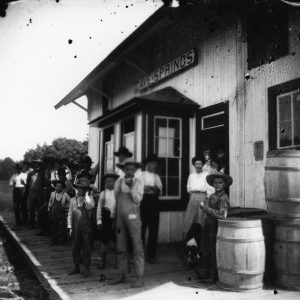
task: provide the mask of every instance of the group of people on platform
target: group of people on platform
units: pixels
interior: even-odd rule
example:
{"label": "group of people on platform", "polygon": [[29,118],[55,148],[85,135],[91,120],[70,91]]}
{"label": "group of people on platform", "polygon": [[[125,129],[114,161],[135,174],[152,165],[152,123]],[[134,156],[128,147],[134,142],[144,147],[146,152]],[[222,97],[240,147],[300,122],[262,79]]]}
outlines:
{"label": "group of people on platform", "polygon": [[[116,242],[116,252],[118,272],[108,284],[117,284],[125,281],[125,275],[128,271],[129,261],[133,259],[136,280],[131,286],[135,288],[143,286],[144,264],[144,246],[146,246],[147,262],[154,264],[156,260],[156,253],[159,224],[159,198],[164,190],[158,171],[158,157],[154,154],[149,155],[142,163],[135,160],[132,153],[126,147],[121,147],[114,154],[118,159],[115,169],[106,171],[102,177],[104,188],[99,195],[94,185],[99,169],[99,165],[91,169],[93,162],[89,156],[82,157],[79,163],[80,167],[74,176],[63,160],[56,160],[51,157],[32,161],[27,171],[21,163],[16,165],[16,174],[11,178],[10,183],[13,188],[13,200],[16,226],[27,226],[31,229],[40,228],[39,235],[49,235],[53,245],[66,244],[72,239],[72,253],[74,267],[68,275],[80,273],[84,276],[90,276],[91,252],[94,240],[98,239],[101,243],[101,259],[98,266],[100,270],[105,268],[109,242]],[[232,182],[232,178],[224,173],[226,169],[225,165],[217,164],[211,160],[210,151],[206,150],[201,157],[194,157],[192,161],[195,171],[190,174],[187,184],[187,190],[190,195],[184,221],[184,231],[186,238],[186,249],[189,255],[193,248],[197,248],[197,256],[201,253],[207,263],[207,273],[203,276],[213,282],[217,280],[216,265],[216,248],[217,219],[226,218],[229,205],[228,197],[224,191]],[[148,238],[146,242],[146,233],[148,229]]]}

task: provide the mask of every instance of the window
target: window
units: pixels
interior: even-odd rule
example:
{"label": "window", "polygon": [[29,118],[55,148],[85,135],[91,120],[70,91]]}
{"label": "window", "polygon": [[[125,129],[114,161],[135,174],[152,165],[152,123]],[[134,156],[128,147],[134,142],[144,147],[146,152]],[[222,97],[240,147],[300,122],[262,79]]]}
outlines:
{"label": "window", "polygon": [[104,173],[110,170],[113,170],[114,168],[114,129],[112,126],[111,128],[105,129],[104,134]]}
{"label": "window", "polygon": [[135,118],[131,118],[122,122],[122,145],[126,147],[129,151],[133,153],[133,158],[135,155]]}
{"label": "window", "polygon": [[220,127],[224,127],[225,123],[225,112],[223,111],[221,112],[220,112],[212,114],[202,117],[201,124],[202,130],[206,130]]}
{"label": "window", "polygon": [[247,12],[247,39],[248,61],[248,70],[252,69],[264,64],[269,63],[283,56],[288,54],[288,30],[287,5],[272,1],[267,2],[265,1],[257,1],[254,5],[253,1],[248,7]]}
{"label": "window", "polygon": [[166,198],[179,198],[181,193],[181,157],[182,159],[181,140],[182,136],[181,131],[181,119],[166,117],[154,117],[154,147],[159,159],[160,174],[163,185],[163,196]]}
{"label": "window", "polygon": [[299,89],[291,92],[277,96],[277,149],[290,148],[300,146],[300,94]]}

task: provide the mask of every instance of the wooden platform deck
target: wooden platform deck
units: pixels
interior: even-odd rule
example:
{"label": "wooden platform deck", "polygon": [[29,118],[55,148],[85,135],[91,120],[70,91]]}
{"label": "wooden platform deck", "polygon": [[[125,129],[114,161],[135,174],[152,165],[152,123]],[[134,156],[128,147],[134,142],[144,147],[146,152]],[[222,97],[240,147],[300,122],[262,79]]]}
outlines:
{"label": "wooden platform deck", "polygon": [[137,300],[156,299],[253,299],[300,299],[300,292],[280,290],[275,295],[273,288],[266,289],[253,292],[241,293],[223,290],[219,285],[206,285],[198,281],[196,272],[187,267],[181,254],[180,246],[175,244],[163,245],[159,246],[157,264],[152,265],[146,264],[145,271],[145,286],[140,289],[129,289],[130,283],[133,279],[133,275],[129,275],[127,282],[116,286],[109,286],[102,279],[100,282],[100,276],[108,278],[114,274],[116,270],[113,264],[113,254],[110,255],[110,263],[105,271],[98,270],[96,266],[97,248],[93,253],[93,261],[91,271],[91,276],[87,278],[83,278],[80,274],[72,276],[67,275],[68,271],[72,268],[71,246],[50,246],[49,238],[37,236],[37,230],[30,230],[26,229],[16,230],[12,230],[13,218],[12,214],[2,214],[0,217],[0,224],[19,249],[32,268],[39,279],[49,293],[51,299],[70,299],[74,300],[93,299],[133,299]]}

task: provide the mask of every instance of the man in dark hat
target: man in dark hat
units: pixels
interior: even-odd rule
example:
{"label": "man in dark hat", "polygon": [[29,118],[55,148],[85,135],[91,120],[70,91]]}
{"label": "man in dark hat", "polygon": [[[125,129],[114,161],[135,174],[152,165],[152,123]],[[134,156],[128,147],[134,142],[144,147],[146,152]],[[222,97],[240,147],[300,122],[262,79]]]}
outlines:
{"label": "man in dark hat", "polygon": [[83,177],[88,178],[90,182],[90,184],[93,184],[95,182],[97,174],[98,174],[99,170],[99,163],[93,168],[91,168],[93,162],[90,156],[86,155],[80,158],[79,163],[80,170],[77,173],[74,180],[74,183],[78,182],[76,181]]}
{"label": "man in dark hat", "polygon": [[67,227],[68,227],[70,236],[73,236],[73,240],[72,253],[73,257],[74,269],[68,274],[71,275],[76,274],[80,272],[80,261],[81,249],[84,257],[82,257],[84,268],[81,272],[83,276],[87,277],[90,273],[91,255],[91,242],[92,228],[90,216],[95,204],[93,198],[88,195],[88,192],[91,188],[89,179],[86,177],[80,177],[74,185],[77,190],[77,195],[71,199],[68,214],[68,218]]}
{"label": "man in dark hat", "polygon": [[228,197],[225,193],[224,189],[233,183],[232,177],[223,173],[214,173],[216,174],[211,174],[206,177],[207,183],[215,188],[215,193],[210,196],[207,200],[200,203],[202,209],[206,214],[203,231],[204,244],[207,245],[208,254],[207,263],[209,267],[205,274],[203,274],[203,278],[209,278],[205,281],[209,283],[213,283],[218,280],[218,276],[216,264],[216,238],[218,227],[218,219],[224,219],[227,217],[227,213],[229,206],[229,201]]}
{"label": "man in dark hat", "polygon": [[116,170],[116,174],[120,176],[124,176],[124,174],[122,166],[124,162],[127,158],[131,158],[133,155],[126,147],[122,146],[121,146],[117,152],[114,152],[114,154],[117,158],[118,156],[118,162],[115,172]]}
{"label": "man in dark hat", "polygon": [[157,155],[153,154],[147,157],[143,162],[146,167],[145,171],[143,171],[141,176],[144,182],[144,192],[143,199],[141,203],[142,236],[143,242],[145,244],[146,229],[148,229],[147,254],[147,258],[149,263],[155,263],[156,251],[158,235],[159,223],[159,196],[162,192],[162,183],[160,178],[157,172],[158,164],[158,160]]}

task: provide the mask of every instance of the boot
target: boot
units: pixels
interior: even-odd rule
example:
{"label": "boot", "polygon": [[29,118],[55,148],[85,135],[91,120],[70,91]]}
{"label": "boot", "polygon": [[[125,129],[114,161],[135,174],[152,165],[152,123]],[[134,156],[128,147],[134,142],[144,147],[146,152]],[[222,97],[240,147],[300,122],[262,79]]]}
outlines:
{"label": "boot", "polygon": [[80,269],[79,266],[75,266],[74,269],[69,272],[68,275],[72,275],[80,273]]}
{"label": "boot", "polygon": [[137,277],[136,281],[131,284],[131,288],[140,288],[144,286],[144,282],[142,277],[138,276],[140,277]]}
{"label": "boot", "polygon": [[109,286],[110,285],[113,285],[125,282],[125,275],[123,274],[119,274],[118,276],[113,279],[108,281]]}

